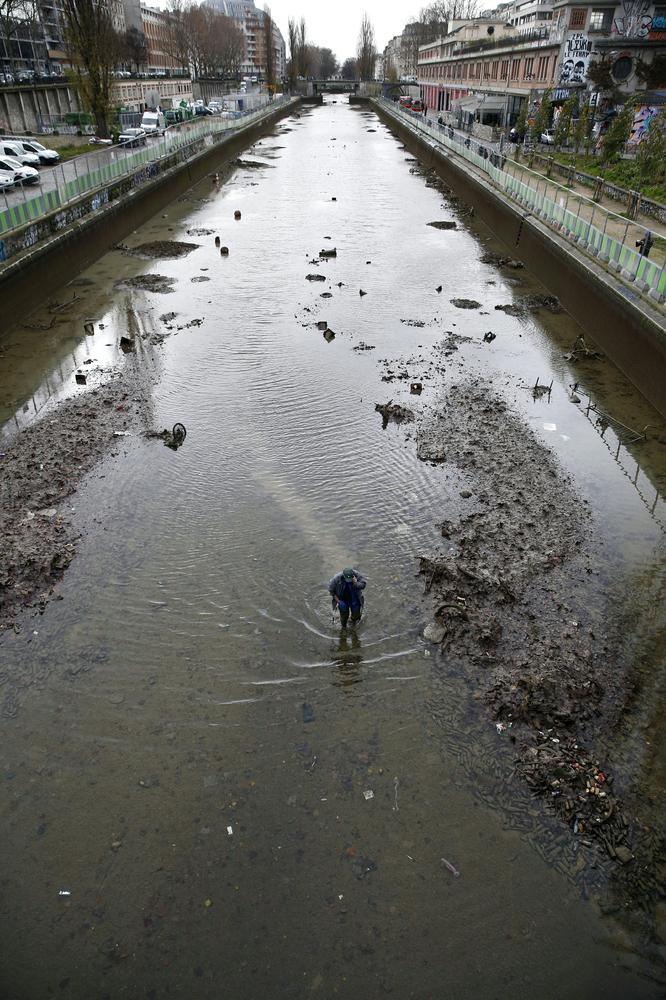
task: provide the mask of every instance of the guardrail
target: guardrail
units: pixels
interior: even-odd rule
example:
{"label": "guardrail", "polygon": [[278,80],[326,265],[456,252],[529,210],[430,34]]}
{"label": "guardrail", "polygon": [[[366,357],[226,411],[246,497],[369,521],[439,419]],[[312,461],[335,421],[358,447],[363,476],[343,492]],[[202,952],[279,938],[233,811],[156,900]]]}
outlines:
{"label": "guardrail", "polygon": [[438,144],[452,151],[487,175],[495,186],[524,209],[551,227],[572,244],[616,273],[640,292],[662,306],[666,300],[666,252],[662,263],[658,263],[641,254],[639,244],[645,245],[646,238],[654,240],[654,233],[626,218],[504,156],[500,150],[455,131],[451,126],[426,123],[420,115],[397,108],[393,102],[381,97],[378,102],[398,119],[408,121],[416,131],[426,134]]}
{"label": "guardrail", "polygon": [[[286,96],[276,99],[259,109],[240,113],[232,119],[217,120],[208,118],[205,122],[190,122],[168,128],[161,139],[131,153],[117,154],[126,147],[116,146],[104,151],[75,158],[53,169],[61,174],[61,180],[52,189],[31,198],[23,187],[24,201],[11,206],[4,194],[5,208],[0,211],[0,237],[64,207],[82,196],[104,188],[117,179],[136,173],[142,167],[165,158],[202,140],[210,139],[211,144],[221,135],[257,121],[276,108],[288,104],[292,98]],[[74,165],[74,176],[67,178],[65,169]]]}

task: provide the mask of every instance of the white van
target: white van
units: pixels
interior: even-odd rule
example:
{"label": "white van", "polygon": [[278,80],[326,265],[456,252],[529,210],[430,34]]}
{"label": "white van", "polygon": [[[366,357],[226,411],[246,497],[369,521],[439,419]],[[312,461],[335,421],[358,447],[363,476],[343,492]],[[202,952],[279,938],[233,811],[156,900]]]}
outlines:
{"label": "white van", "polygon": [[0,137],[0,153],[4,156],[8,156],[13,157],[19,160],[22,165],[33,167],[38,167],[40,164],[40,157],[35,153],[27,152],[19,142],[13,142]]}
{"label": "white van", "polygon": [[164,114],[160,111],[146,111],[143,115],[141,123],[141,128],[149,135],[163,134],[166,127],[166,120]]}

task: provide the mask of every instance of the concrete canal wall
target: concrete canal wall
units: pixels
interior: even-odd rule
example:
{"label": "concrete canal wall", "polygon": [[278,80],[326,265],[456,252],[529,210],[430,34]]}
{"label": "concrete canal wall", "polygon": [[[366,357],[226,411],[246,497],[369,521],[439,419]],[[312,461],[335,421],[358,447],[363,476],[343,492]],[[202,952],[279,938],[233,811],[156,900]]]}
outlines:
{"label": "concrete canal wall", "polygon": [[217,170],[233,159],[277,121],[294,110],[299,102],[291,102],[280,106],[233,132],[225,132],[216,141],[210,136],[175,152],[172,156],[146,164],[134,174],[126,176],[8,234],[2,241],[5,261],[0,270],[0,291],[3,303],[0,331],[10,326],[117,243],[207,175]]}
{"label": "concrete canal wall", "polygon": [[436,146],[414,130],[401,116],[389,113],[378,101],[371,104],[382,119],[425,166],[432,168],[464,200],[507,246],[512,256],[522,261],[559,300],[585,331],[662,414],[666,414],[666,335],[661,314],[593,261],[581,253],[535,217],[504,197],[484,178],[471,170],[468,164],[450,151]]}

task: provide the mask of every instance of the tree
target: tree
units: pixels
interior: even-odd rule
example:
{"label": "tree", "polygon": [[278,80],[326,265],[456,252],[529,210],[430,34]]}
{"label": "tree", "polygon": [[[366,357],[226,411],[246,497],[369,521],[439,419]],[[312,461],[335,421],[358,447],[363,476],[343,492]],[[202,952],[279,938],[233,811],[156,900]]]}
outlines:
{"label": "tree", "polygon": [[348,81],[353,81],[358,79],[358,69],[357,60],[352,57],[346,59],[342,66],[341,73],[342,79]]}
{"label": "tree", "polygon": [[359,75],[361,80],[372,80],[375,76],[375,66],[376,58],[375,37],[374,28],[369,18],[367,13],[364,13],[361,24],[357,48],[357,66]]}
{"label": "tree", "polygon": [[639,58],[636,63],[636,74],[641,81],[649,89],[658,89],[666,85],[666,55],[662,54],[655,54],[651,63],[647,63],[643,60]]}
{"label": "tree", "polygon": [[661,116],[652,120],[649,126],[647,134],[639,141],[636,162],[641,186],[662,184],[666,178],[666,122]]}
{"label": "tree", "polygon": [[559,149],[568,142],[571,133],[573,117],[578,105],[578,100],[575,95],[566,101],[561,109],[555,124],[555,148]]}
{"label": "tree", "polygon": [[310,59],[307,38],[307,29],[305,19],[301,18],[298,28],[297,57],[298,76],[304,78],[309,77]]}
{"label": "tree", "polygon": [[167,10],[169,21],[169,29],[163,40],[163,46],[165,51],[178,65],[184,69],[190,70],[190,49],[189,40],[185,30],[185,11],[183,0],[168,0]]}
{"label": "tree", "polygon": [[389,82],[394,83],[398,82],[398,73],[395,64],[390,57],[385,61],[384,70],[384,79]]}
{"label": "tree", "polygon": [[529,108],[529,102],[527,99],[523,101],[519,115],[515,125],[516,132],[520,140],[523,140],[527,131],[527,127]]}
{"label": "tree", "polygon": [[339,65],[336,57],[331,49],[325,47],[319,49],[319,78],[323,80],[329,80],[333,78],[337,75],[339,69]]}
{"label": "tree", "polygon": [[289,56],[288,73],[290,89],[294,89],[298,73],[298,61],[299,31],[295,19],[290,18],[288,22],[288,34]]}
{"label": "tree", "polygon": [[15,59],[12,44],[19,30],[28,26],[32,27],[37,19],[37,12],[35,0],[0,0],[0,26],[6,54],[13,70],[15,63]]}
{"label": "tree", "polygon": [[635,114],[632,101],[625,103],[622,109],[616,116],[602,140],[602,162],[606,164],[618,159],[628,141]]}
{"label": "tree", "polygon": [[109,100],[112,72],[117,62],[119,49],[118,38],[113,26],[108,5],[98,0],[61,0],[64,23],[65,44],[73,67],[77,89],[83,105],[93,116],[98,136],[105,138],[109,136]]}
{"label": "tree", "polygon": [[551,90],[547,89],[544,93],[535,117],[534,122],[530,130],[531,134],[532,142],[536,143],[540,141],[540,136],[548,129],[551,118]]}
{"label": "tree", "polygon": [[120,36],[119,43],[119,55],[121,60],[127,63],[130,67],[135,66],[138,75],[140,71],[140,67],[148,62],[148,52],[144,34],[135,27],[131,27]]}
{"label": "tree", "polygon": [[273,36],[274,30],[274,24],[270,8],[267,4],[264,8],[264,26],[263,26],[265,46],[265,76],[267,85],[270,91],[275,87],[275,49]]}
{"label": "tree", "polygon": [[589,104],[585,104],[581,111],[574,128],[574,150],[577,155],[581,147],[586,144],[589,138],[591,119],[591,109]]}

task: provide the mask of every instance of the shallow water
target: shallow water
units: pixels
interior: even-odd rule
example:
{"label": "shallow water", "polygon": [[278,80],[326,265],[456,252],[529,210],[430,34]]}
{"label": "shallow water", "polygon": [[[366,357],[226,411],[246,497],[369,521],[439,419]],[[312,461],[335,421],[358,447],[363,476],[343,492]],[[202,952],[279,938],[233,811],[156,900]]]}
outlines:
{"label": "shallow water", "polygon": [[[555,453],[593,509],[595,530],[607,548],[606,587],[634,579],[638,636],[650,640],[660,621],[647,613],[664,580],[664,423],[608,362],[572,369],[562,357],[580,331],[566,315],[513,318],[493,309],[540,286],[525,272],[507,275],[479,262],[483,250],[500,248],[480,223],[445,233],[426,223],[455,217],[378,120],[341,104],[330,104],[281,127],[251,150],[273,169],[238,170],[222,188],[207,181],[125,241],[131,245],[164,238],[201,243],[188,258],[151,264],[111,251],[56,299],[77,298],[50,330],[14,329],[3,341],[0,411],[6,437],[73,390],[73,372],[88,355],[92,370],[139,363],[151,374],[155,427],[184,422],[188,440],[176,454],[154,441],[132,438],[92,476],[72,502],[85,537],[59,591],[64,597],[2,646],[5,852],[3,870],[4,995],[12,998],[217,996],[428,997],[658,997],[663,991],[659,936],[648,942],[617,919],[603,916],[572,875],[569,838],[518,787],[510,798],[511,749],[467,688],[419,637],[426,617],[415,557],[438,544],[437,521],[458,511],[462,479],[448,467],[432,468],[416,460],[412,427],[382,429],[374,404],[393,398],[419,410],[460,377],[488,376]],[[663,661],[653,660],[617,748],[631,783],[663,803],[663,763],[645,747],[663,736]],[[340,634],[326,596],[326,579],[345,564],[357,565],[369,580],[365,619],[356,633]],[[572,381],[623,424],[653,429],[649,442],[628,446],[568,398]],[[114,291],[114,281],[146,272],[175,277],[174,294]],[[410,398],[408,382],[382,383],[383,359],[401,359],[425,393]],[[448,358],[433,352],[448,330],[473,339]],[[116,342],[128,329],[144,339],[137,357],[122,358]],[[160,316],[173,311],[181,328],[155,347],[149,338],[167,331]],[[216,231],[232,253],[222,260],[211,236],[187,236],[198,226]],[[455,296],[477,299],[483,309],[463,312],[449,303]],[[555,384],[550,398],[532,399],[535,378]],[[314,325],[322,318],[337,334],[328,344]],[[46,327],[52,315],[44,305],[28,322]],[[317,265],[308,262],[335,245],[338,257]],[[304,280],[314,271],[327,274],[327,283]]]}

